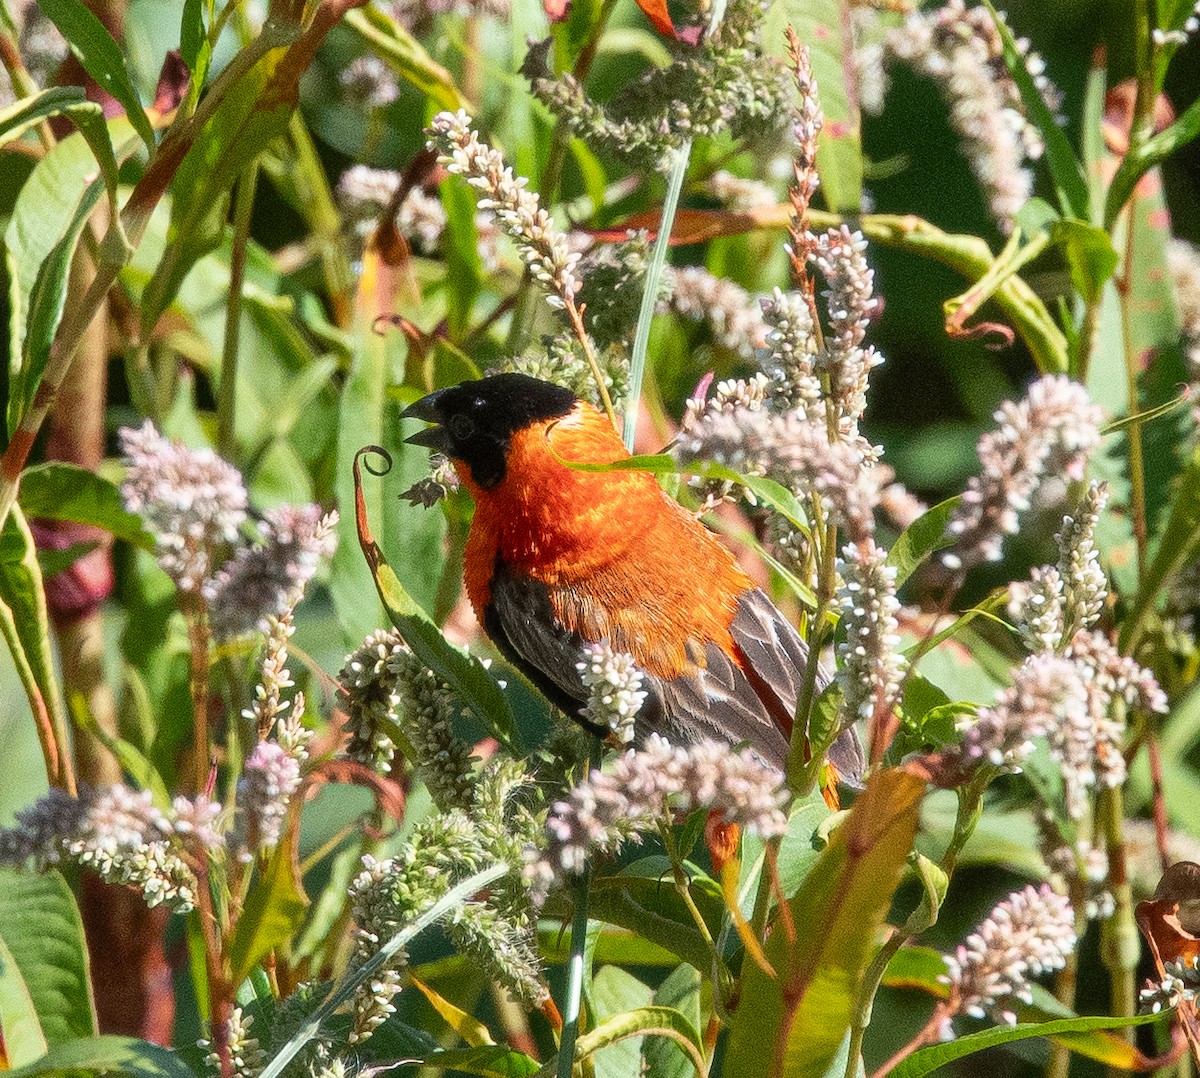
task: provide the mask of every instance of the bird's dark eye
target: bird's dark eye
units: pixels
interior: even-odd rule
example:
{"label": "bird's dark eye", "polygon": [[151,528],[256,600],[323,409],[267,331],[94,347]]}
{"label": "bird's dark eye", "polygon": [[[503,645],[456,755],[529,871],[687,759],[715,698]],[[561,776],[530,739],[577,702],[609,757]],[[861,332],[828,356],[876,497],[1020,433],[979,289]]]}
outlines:
{"label": "bird's dark eye", "polygon": [[450,417],[447,426],[455,440],[464,441],[470,438],[475,433],[475,425],[471,419],[462,413],[456,413]]}

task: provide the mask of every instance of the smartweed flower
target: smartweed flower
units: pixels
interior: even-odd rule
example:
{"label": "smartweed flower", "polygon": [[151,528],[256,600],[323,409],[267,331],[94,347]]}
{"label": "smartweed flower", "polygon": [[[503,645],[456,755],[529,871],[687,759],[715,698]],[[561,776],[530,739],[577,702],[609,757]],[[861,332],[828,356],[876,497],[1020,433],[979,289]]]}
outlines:
{"label": "smartweed flower", "polygon": [[978,447],[982,475],[972,478],[948,529],[958,539],[951,553],[943,555],[943,562],[952,569],[966,569],[982,562],[999,560],[1004,536],[1016,533],[1019,513],[1029,508],[1041,484],[1049,475],[1081,479],[1088,454],[1098,443],[1102,411],[1091,402],[1084,388],[1063,376],[1047,375],[1032,384],[1023,401],[1003,403],[994,416],[1000,428],[981,437]]}
{"label": "smartweed flower", "polygon": [[258,545],[241,547],[204,586],[203,591],[209,606],[210,624],[216,639],[226,639],[251,633],[269,631],[269,619],[296,605],[322,560],[332,555],[336,542],[337,512],[323,515],[316,504],[298,507],[284,506],[268,511],[259,526],[260,540]]}
{"label": "smartweed flower", "polygon": [[899,623],[896,616],[900,606],[895,594],[896,569],[886,564],[886,552],[868,538],[858,545],[846,546],[838,563],[838,573],[843,580],[838,595],[847,640],[838,648],[844,663],[840,675],[847,713],[854,719],[869,719],[878,711],[890,713],[898,701],[906,662],[899,650]]}
{"label": "smartweed flower", "polygon": [[158,543],[158,562],[183,592],[198,592],[211,574],[219,553],[237,540],[239,529],[246,517],[247,495],[239,472],[209,449],[191,450],[160,435],[148,420],[140,429],[126,428],[120,432],[121,445],[129,469],[120,489],[127,508],[143,517]]}
{"label": "smartweed flower", "polygon": [[648,693],[642,689],[643,676],[631,655],[614,651],[605,641],[597,644],[585,645],[586,658],[575,665],[589,694],[587,714],[590,721],[611,730],[620,742],[626,744],[634,739],[636,717]]}
{"label": "smartweed flower", "polygon": [[548,848],[533,860],[529,870],[536,896],[544,897],[555,880],[579,873],[595,851],[612,851],[624,841],[656,829],[671,808],[687,812],[699,809],[718,810],[728,823],[736,823],[757,834],[772,838],[786,831],[786,817],[782,808],[786,798],[778,772],[766,767],[748,750],[732,751],[723,742],[703,741],[687,747],[674,747],[654,733],[640,750],[631,750],[616,759],[609,771],[595,771],[571,790],[566,800],[555,803],[546,825]]}
{"label": "smartweed flower", "polygon": [[946,956],[947,973],[940,979],[950,987],[947,1018],[958,1012],[981,1018],[988,1015],[1005,1024],[1015,1024],[1014,1002],[1032,1003],[1030,979],[1063,968],[1075,945],[1074,913],[1067,899],[1043,885],[1039,888],[1028,886],[1001,901],[952,956]]}

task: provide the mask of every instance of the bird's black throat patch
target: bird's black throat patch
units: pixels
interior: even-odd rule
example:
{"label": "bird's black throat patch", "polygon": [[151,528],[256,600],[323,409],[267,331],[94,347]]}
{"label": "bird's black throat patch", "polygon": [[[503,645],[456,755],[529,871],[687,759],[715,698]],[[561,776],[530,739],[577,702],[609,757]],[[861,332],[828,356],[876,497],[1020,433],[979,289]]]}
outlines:
{"label": "bird's black throat patch", "polygon": [[431,394],[416,402],[403,413],[405,417],[418,418],[437,425],[412,437],[409,441],[438,450],[467,466],[475,483],[484,489],[492,489],[505,479],[508,452],[512,436],[532,423],[566,417],[579,401],[570,390],[526,375],[509,373],[466,382]]}

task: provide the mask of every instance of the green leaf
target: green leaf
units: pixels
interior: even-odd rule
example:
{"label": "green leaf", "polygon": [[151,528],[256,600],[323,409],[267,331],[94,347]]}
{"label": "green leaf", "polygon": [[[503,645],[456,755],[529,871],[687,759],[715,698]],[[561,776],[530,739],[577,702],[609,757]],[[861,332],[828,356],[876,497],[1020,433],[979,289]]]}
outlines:
{"label": "green leaf", "polygon": [[896,588],[902,585],[931,554],[954,544],[954,537],[946,534],[946,526],[961,501],[961,496],[954,496],[930,508],[904,530],[888,552],[886,563],[896,569]]}
{"label": "green leaf", "polygon": [[[980,281],[994,266],[996,257],[987,243],[978,237],[944,232],[919,218],[897,215],[864,215],[859,222],[866,239],[913,252],[935,260],[952,268],[972,281]],[[991,297],[1029,348],[1040,372],[1047,373],[1067,372],[1068,367],[1068,346],[1062,330],[1041,299],[1020,276],[1014,275],[1002,281]],[[809,211],[813,228],[838,221],[816,211]]]}
{"label": "green leaf", "polygon": [[[703,979],[699,971],[688,964],[682,964],[673,971],[654,993],[652,1002],[658,1006],[670,1007],[683,1015],[693,1028],[700,1029],[702,1018],[701,996],[703,989]],[[644,1074],[649,1078],[689,1078],[693,1073],[693,1065],[689,1057],[678,1044],[667,1038],[647,1038],[643,1041],[641,1066],[636,1073]]]}
{"label": "green leaf", "polygon": [[290,842],[285,834],[272,853],[264,871],[253,883],[238,921],[229,948],[229,960],[232,984],[240,985],[257,965],[273,950],[286,944],[299,929],[309,901],[303,890]]}
{"label": "green leaf", "polygon": [[83,928],[74,897],[60,873],[31,874],[0,867],[0,937],[24,981],[35,1008],[46,1042],[53,1048],[74,1038],[94,1037],[97,1030],[89,977],[89,960]]}
{"label": "green leaf", "polygon": [[[650,1005],[653,997],[652,989],[631,973],[616,966],[609,965],[601,968],[592,976],[588,1000],[589,1011],[593,1016],[593,1022],[597,1025]],[[622,1078],[639,1073],[643,1042],[640,1037],[631,1036],[613,1043],[599,1051],[592,1060],[597,1078]]]}
{"label": "green leaf", "polygon": [[1104,286],[1111,278],[1120,260],[1107,231],[1081,220],[1062,219],[1052,225],[1050,231],[1053,242],[1061,249],[1075,288],[1086,303],[1098,302]]}
{"label": "green leaf", "polygon": [[[72,256],[87,218],[105,193],[107,164],[98,176],[93,145],[82,133],[65,138],[40,160],[19,192],[4,237],[10,281],[11,319],[9,337],[10,383],[8,409],[8,426],[10,437],[35,394],[63,308]],[[130,129],[124,120],[115,120],[106,127],[121,146],[115,157],[121,160],[131,152],[134,143],[123,136]],[[91,139],[98,141],[97,132],[89,129]]]}
{"label": "green leaf", "polygon": [[12,655],[33,713],[40,716],[52,728],[60,752],[69,751],[69,742],[50,637],[50,629],[43,582],[32,536],[21,510],[14,505],[0,532],[0,630]]}
{"label": "green leaf", "polygon": [[1138,182],[1144,174],[1164,161],[1200,134],[1200,100],[1193,102],[1183,114],[1167,128],[1132,149],[1123,159],[1111,184],[1105,207],[1105,224],[1110,228],[1134,192]]}
{"label": "green leaf", "polygon": [[206,29],[204,23],[203,0],[184,0],[180,29],[180,53],[189,70],[196,73],[202,47],[206,42]]}
{"label": "green leaf", "polygon": [[16,139],[31,127],[56,115],[66,115],[75,125],[88,143],[100,167],[110,194],[115,197],[118,180],[118,172],[113,148],[102,108],[98,104],[86,100],[81,87],[52,87],[20,100],[0,112],[0,148]]}
{"label": "green leaf", "polygon": [[218,248],[224,234],[227,208],[231,188],[246,166],[275,138],[285,132],[295,106],[299,71],[296,64],[285,63],[291,41],[298,29],[270,21],[263,27],[263,37],[273,33],[279,45],[269,48],[230,86],[188,150],[171,183],[171,215],[164,255],[142,294],[141,324],[143,336],[149,339],[160,316],[175,297],[185,276],[200,258]]}
{"label": "green leaf", "polygon": [[37,1011],[19,968],[0,935],[0,1069],[22,1066],[44,1055],[48,1046],[39,1021]]}
{"label": "green leaf", "polygon": [[[672,951],[649,942],[639,935],[621,928],[604,925],[597,936],[594,954],[595,962],[628,965],[673,968],[679,961],[679,956]],[[571,936],[569,925],[565,931],[562,922],[545,920],[538,924],[539,951],[547,962],[565,962],[569,960]]]}
{"label": "green leaf", "polygon": [[946,973],[946,965],[943,956],[932,948],[910,945],[901,948],[888,963],[882,983],[890,987],[918,988],[938,998],[946,998],[949,994],[949,987],[940,980]]}
{"label": "green leaf", "polygon": [[1028,69],[1025,60],[1007,23],[989,0],[983,0],[995,23],[1003,45],[1004,61],[1019,91],[1028,117],[1041,136],[1045,146],[1045,156],[1063,215],[1085,221],[1089,220],[1089,193],[1082,167],[1062,128],[1058,125]]}
{"label": "green leaf", "polygon": [[651,1005],[615,1014],[578,1039],[576,1047],[576,1060],[585,1059],[607,1047],[617,1044],[627,1039],[649,1036],[669,1037],[686,1053],[693,1064],[695,1074],[701,1078],[706,1074],[703,1045],[695,1028],[683,1014],[673,1008]]}
{"label": "green leaf", "polygon": [[154,550],[155,538],[147,531],[141,518],[125,509],[119,489],[113,482],[90,470],[65,462],[49,462],[26,469],[22,476],[18,500],[27,517],[58,520],[93,525],[142,549]]}
{"label": "green leaf", "polygon": [[756,963],[744,965],[742,1000],[732,1019],[726,1066],[730,1074],[763,1074],[765,1061],[771,1060],[772,1073],[785,1073],[791,1078],[821,1078],[833,1061],[850,1026],[862,973],[875,953],[875,933],[889,907],[913,841],[924,783],[919,777],[897,768],[876,773],[789,904],[795,937],[791,942],[777,924],[765,946],[766,957],[779,977],[769,977]]}
{"label": "green leaf", "polygon": [[484,725],[508,747],[518,752],[519,737],[507,698],[480,660],[447,641],[436,624],[403,587],[395,573],[380,554],[377,559],[370,559],[378,593],[390,620],[417,657],[455,690],[465,704]]}
{"label": "green leaf", "polygon": [[397,74],[430,98],[439,108],[453,111],[462,108],[472,111],[471,106],[459,91],[450,72],[433,60],[420,43],[409,31],[373,7],[348,10],[343,19],[345,24],[364,38],[384,62]]}
{"label": "green leaf", "polygon": [[783,58],[786,41],[784,29],[789,24],[794,28],[800,41],[808,46],[812,69],[820,90],[820,100],[825,122],[818,140],[817,165],[824,194],[830,209],[837,213],[856,215],[862,210],[863,161],[861,141],[861,117],[856,98],[847,86],[848,52],[853,47],[844,28],[842,0],[786,0],[769,6],[761,38],[766,48]]}
{"label": "green leaf", "polygon": [[191,1070],[173,1050],[129,1037],[109,1035],[68,1041],[53,1046],[48,1054],[27,1066],[8,1072],[7,1078],[88,1078],[103,1076],[124,1076],[128,1078],[196,1078]]}
{"label": "green leaf", "polygon": [[1134,1017],[1079,1017],[1039,1023],[1026,1023],[1013,1026],[1002,1026],[959,1037],[954,1040],[919,1050],[898,1065],[891,1073],[891,1078],[921,1078],[954,1061],[985,1049],[1030,1038],[1132,1027],[1158,1022],[1169,1016],[1170,1012]]}
{"label": "green leaf", "polygon": [[[394,396],[389,390],[410,360],[402,333],[375,334],[372,324],[375,315],[395,310],[396,298],[386,285],[387,275],[377,253],[369,249],[364,255],[358,306],[359,316],[354,329],[355,351],[339,404],[336,493],[339,505],[354,505],[355,491],[353,464],[357,451],[366,443],[382,446],[392,458],[392,466],[385,475],[363,474],[362,492],[379,544],[397,573],[406,592],[425,610],[436,610],[439,584],[446,562],[444,513],[404,503],[398,495],[429,474],[428,450],[404,442],[422,424],[399,418],[403,407],[417,399],[417,391],[405,386],[403,395]],[[367,564],[361,554],[353,515],[343,511],[339,525],[339,543],[333,558],[330,586],[336,612],[347,641],[352,647],[387,620]]]}
{"label": "green leaf", "polygon": [[439,190],[447,221],[443,246],[446,260],[447,318],[451,342],[461,342],[470,330],[472,312],[483,277],[483,267],[476,224],[476,202],[472,188],[463,183],[442,183]]}
{"label": "green leaf", "polygon": [[474,1048],[446,1050],[428,1053],[422,1058],[411,1058],[406,1054],[404,1062],[413,1064],[422,1063],[443,1073],[457,1073],[480,1076],[484,1078],[530,1078],[541,1071],[542,1065],[530,1057],[514,1049],[499,1045]]}
{"label": "green leaf", "polygon": [[62,550],[51,550],[41,549],[37,550],[37,556],[44,581],[49,580],[58,574],[67,570],[92,551],[98,548],[100,544],[98,540],[92,540],[74,543]]}
{"label": "green leaf", "polygon": [[[589,915],[595,920],[625,928],[698,968],[707,971],[711,964],[711,949],[696,927],[693,919],[669,880],[669,871],[664,859],[662,867],[651,876],[620,875],[593,879],[589,903]],[[718,933],[725,908],[715,881],[693,879],[691,892],[694,901],[704,917],[711,933]]]}
{"label": "green leaf", "polygon": [[87,72],[97,83],[122,105],[129,120],[152,154],[156,145],[154,132],[130,77],[120,48],[99,19],[79,0],[38,0],[41,10],[56,25]]}

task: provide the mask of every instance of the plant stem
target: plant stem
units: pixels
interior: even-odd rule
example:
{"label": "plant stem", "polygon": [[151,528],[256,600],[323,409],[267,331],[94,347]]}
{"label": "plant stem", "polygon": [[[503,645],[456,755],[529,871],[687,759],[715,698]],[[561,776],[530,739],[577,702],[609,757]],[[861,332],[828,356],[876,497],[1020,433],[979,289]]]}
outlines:
{"label": "plant stem", "polygon": [[[563,1021],[556,1071],[557,1078],[571,1078],[578,1035],[583,983],[585,974],[585,958],[588,924],[588,910],[590,890],[591,867],[590,862],[575,882],[571,945],[568,961],[568,977],[562,1013]],[[599,769],[603,746],[598,740],[592,752],[589,769]]]}
{"label": "plant stem", "polygon": [[646,366],[650,332],[657,302],[659,285],[665,265],[673,223],[687,170],[692,144],[692,139],[686,139],[675,151],[675,158],[669,178],[658,232],[644,280],[643,291],[631,354],[631,363],[624,423],[624,439],[627,447],[632,453],[638,418],[638,408]]}
{"label": "plant stem", "polygon": [[[1098,801],[1099,822],[1105,840],[1109,863],[1109,887],[1114,900],[1114,914],[1101,923],[1101,956],[1111,980],[1111,1010],[1115,1016],[1133,1016],[1137,1011],[1136,968],[1140,953],[1139,935],[1134,915],[1132,889],[1128,879],[1123,831],[1123,793],[1120,787],[1101,790]],[[1126,1031],[1126,1037],[1132,1037],[1132,1031]]]}
{"label": "plant stem", "polygon": [[228,296],[221,373],[217,405],[217,452],[227,460],[233,460],[236,449],[235,413],[236,409],[238,357],[246,260],[251,218],[257,182],[259,165],[256,157],[244,169],[239,179],[234,201],[233,222],[234,227],[231,252]]}
{"label": "plant stem", "polygon": [[[1135,225],[1132,205],[1126,217],[1126,233],[1123,271],[1118,287],[1121,311],[1123,349],[1126,375],[1127,409],[1132,418],[1139,411],[1138,383],[1140,355],[1136,354],[1136,346],[1133,335],[1133,277]],[[1137,550],[1139,578],[1145,578],[1148,540],[1144,458],[1141,422],[1131,418],[1126,432],[1129,446],[1130,511]]]}

